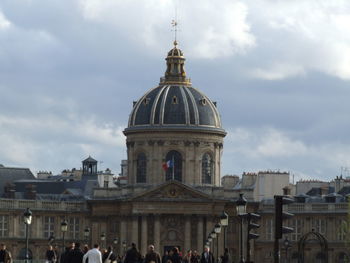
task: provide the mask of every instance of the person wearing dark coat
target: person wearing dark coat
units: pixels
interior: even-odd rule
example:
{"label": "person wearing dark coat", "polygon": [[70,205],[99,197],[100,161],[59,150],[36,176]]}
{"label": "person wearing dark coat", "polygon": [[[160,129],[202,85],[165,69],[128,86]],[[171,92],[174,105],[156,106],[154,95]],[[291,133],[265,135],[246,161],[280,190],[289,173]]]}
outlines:
{"label": "person wearing dark coat", "polygon": [[207,246],[206,245],[204,251],[201,256],[200,263],[215,263],[215,261],[213,255],[210,251],[210,248]]}
{"label": "person wearing dark coat", "polygon": [[124,263],[139,263],[141,260],[141,255],[137,249],[135,243],[132,243],[131,246],[131,248],[127,251],[125,256]]}
{"label": "person wearing dark coat", "polygon": [[81,263],[83,258],[84,254],[80,247],[80,243],[75,243],[75,247],[68,252],[67,257],[67,263]]}
{"label": "person wearing dark coat", "polygon": [[49,245],[48,250],[46,252],[46,261],[49,263],[55,263],[57,260],[57,256],[54,250],[53,249],[52,245]]}
{"label": "person wearing dark coat", "polygon": [[162,262],[161,260],[162,263],[167,263],[168,261],[169,259],[170,261],[169,251],[165,251],[165,253],[162,258]]}
{"label": "person wearing dark coat", "polygon": [[229,263],[230,261],[230,255],[227,247],[226,249],[225,247],[224,254],[222,257],[222,263]]}
{"label": "person wearing dark coat", "polygon": [[150,245],[148,249],[148,252],[145,257],[144,262],[145,263],[150,263],[152,262],[157,263],[161,263],[161,261],[159,253],[155,252],[154,247],[154,245]]}
{"label": "person wearing dark coat", "polygon": [[172,262],[173,263],[182,263],[182,258],[179,253],[179,249],[176,247],[175,247],[171,250],[173,250],[173,253],[170,259]]}

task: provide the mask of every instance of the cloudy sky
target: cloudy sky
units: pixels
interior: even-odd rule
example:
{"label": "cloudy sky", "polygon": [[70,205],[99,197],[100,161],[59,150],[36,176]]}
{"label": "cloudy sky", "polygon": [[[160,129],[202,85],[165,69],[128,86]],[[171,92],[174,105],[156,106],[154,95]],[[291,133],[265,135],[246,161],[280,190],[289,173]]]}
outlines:
{"label": "cloudy sky", "polygon": [[274,170],[290,171],[296,178],[329,180],[340,174],[341,167],[350,167],[350,33],[350,2],[346,0],[297,0],[293,1],[263,0],[236,1],[232,0],[211,1],[207,0],[122,0],[1,0],[0,5],[0,162],[6,166],[30,167],[32,171],[47,170],[57,173],[66,168],[80,167],[82,159],[90,155],[100,161],[100,168],[110,168],[118,174],[121,159],[126,158],[125,139],[121,131],[126,127],[133,100],[137,100],[144,92],[157,85],[165,70],[165,55],[172,46],[173,38],[171,23],[177,6],[180,29],[178,36],[180,47],[185,52],[187,73],[194,85],[218,103],[224,126],[228,133],[224,143],[223,174],[240,174],[245,171]]}

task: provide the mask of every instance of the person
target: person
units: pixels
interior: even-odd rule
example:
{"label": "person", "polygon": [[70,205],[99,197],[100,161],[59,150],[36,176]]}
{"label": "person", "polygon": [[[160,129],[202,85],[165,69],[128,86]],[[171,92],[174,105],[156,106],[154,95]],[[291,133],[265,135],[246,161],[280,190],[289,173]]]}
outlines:
{"label": "person", "polygon": [[137,244],[133,243],[131,244],[131,248],[127,251],[125,256],[124,263],[139,263],[141,260],[141,255],[137,249],[136,245]]}
{"label": "person", "polygon": [[68,252],[67,259],[67,263],[81,263],[84,255],[83,251],[80,248],[80,243],[76,242],[78,243],[75,243],[74,249],[72,249]]}
{"label": "person", "polygon": [[181,262],[186,263],[191,263],[192,253],[192,251],[190,250],[188,250],[186,255],[183,257],[183,261]]}
{"label": "person", "polygon": [[60,263],[68,263],[68,255],[71,249],[71,247],[65,247],[65,251],[61,254],[60,259]]}
{"label": "person", "polygon": [[172,249],[173,253],[170,260],[173,262],[171,263],[181,263],[182,261],[182,259],[179,253],[179,251],[178,247],[175,247]]}
{"label": "person", "polygon": [[195,250],[194,250],[191,257],[191,263],[199,263],[200,261],[200,256],[199,256],[197,251]]}
{"label": "person", "polygon": [[105,263],[115,263],[117,258],[115,254],[113,253],[112,248],[110,245],[105,252],[104,254],[103,252],[102,258],[102,262]]}
{"label": "person", "polygon": [[6,245],[2,243],[1,245],[0,243],[0,262],[7,263],[12,263],[12,258],[11,253],[7,250]]}
{"label": "person", "polygon": [[213,255],[210,250],[209,246],[205,246],[204,249],[204,251],[201,256],[200,263],[213,263],[215,262],[214,259]]}
{"label": "person", "polygon": [[87,261],[85,260],[88,260],[89,263],[102,263],[102,256],[100,251],[99,250],[99,245],[97,244],[95,244],[93,249],[89,250],[83,257],[82,263],[86,263]]}
{"label": "person", "polygon": [[49,263],[55,263],[57,260],[57,256],[54,250],[53,251],[53,247],[54,246],[50,245],[49,244],[48,249],[46,252],[46,262]]}
{"label": "person", "polygon": [[169,251],[167,250],[166,249],[165,253],[162,258],[162,263],[167,263],[168,261],[169,259],[170,261]]}
{"label": "person", "polygon": [[146,255],[144,261],[144,263],[161,263],[161,261],[159,253],[155,252],[154,245],[149,245],[147,254]]}
{"label": "person", "polygon": [[224,255],[220,258],[222,259],[221,262],[224,263],[229,263],[230,261],[230,255],[227,247],[226,249],[225,247],[224,251]]}

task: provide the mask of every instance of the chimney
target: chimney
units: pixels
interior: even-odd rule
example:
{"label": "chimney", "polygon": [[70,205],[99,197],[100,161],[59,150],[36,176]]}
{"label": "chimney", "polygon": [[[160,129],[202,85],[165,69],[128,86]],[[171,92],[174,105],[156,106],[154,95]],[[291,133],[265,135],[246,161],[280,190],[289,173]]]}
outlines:
{"label": "chimney", "polygon": [[34,200],[36,199],[36,186],[32,184],[27,184],[29,185],[26,185],[25,199],[29,199]]}

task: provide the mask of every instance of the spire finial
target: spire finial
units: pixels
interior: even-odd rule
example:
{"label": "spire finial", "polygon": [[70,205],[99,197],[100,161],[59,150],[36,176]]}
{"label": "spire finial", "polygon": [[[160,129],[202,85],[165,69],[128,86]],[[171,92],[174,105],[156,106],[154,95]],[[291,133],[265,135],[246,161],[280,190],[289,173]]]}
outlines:
{"label": "spire finial", "polygon": [[177,43],[177,35],[178,27],[177,29],[178,23],[176,19],[175,19],[173,20],[172,21],[172,25],[174,29],[173,28],[174,34],[174,44],[176,47]]}

